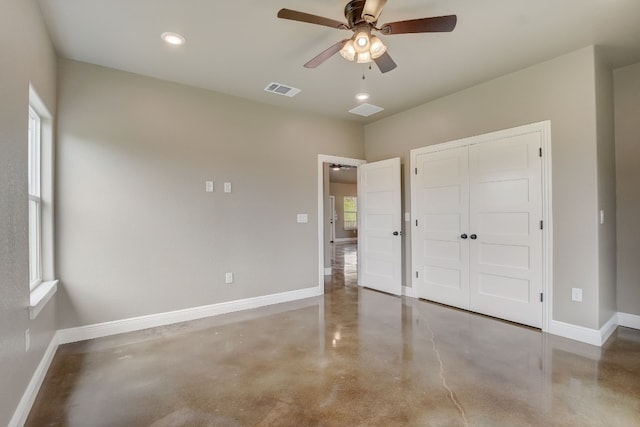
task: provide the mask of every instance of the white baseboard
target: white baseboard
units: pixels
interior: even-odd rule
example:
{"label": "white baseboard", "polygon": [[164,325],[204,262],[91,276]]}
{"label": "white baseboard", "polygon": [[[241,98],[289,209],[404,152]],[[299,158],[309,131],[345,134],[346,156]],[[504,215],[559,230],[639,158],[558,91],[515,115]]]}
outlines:
{"label": "white baseboard", "polygon": [[598,346],[602,345],[600,331],[593,329],[567,323],[554,320],[551,320],[549,327],[549,333],[593,345]]}
{"label": "white baseboard", "polygon": [[298,290],[227,302],[162,313],[72,328],[58,330],[58,344],[63,344],[97,338],[171,324],[198,319],[276,304],[323,295],[323,290],[317,287]]}
{"label": "white baseboard", "polygon": [[22,427],[25,423],[42,384],[58,347],[57,332],[52,338],[25,391],[8,425],[10,427]]}
{"label": "white baseboard", "polygon": [[408,287],[403,285],[402,288],[402,295],[413,298],[417,298],[415,291],[413,287]]}
{"label": "white baseboard", "polygon": [[636,329],[640,329],[640,316],[626,313],[618,313],[618,325],[621,326]]}
{"label": "white baseboard", "polygon": [[332,273],[332,267],[329,267],[324,269],[324,275],[331,275]]}
{"label": "white baseboard", "polygon": [[618,325],[618,317],[619,319],[618,313],[614,313],[610,319],[600,328],[600,333],[601,341],[600,346],[604,344],[608,339],[615,331]]}
{"label": "white baseboard", "polygon": [[615,330],[618,325],[618,314],[616,313],[598,330],[584,327],[567,323],[554,320],[551,321],[549,329],[549,333],[596,346],[602,346]]}
{"label": "white baseboard", "polygon": [[337,243],[353,242],[357,242],[357,237],[353,237],[349,238],[338,238],[334,239],[334,242]]}

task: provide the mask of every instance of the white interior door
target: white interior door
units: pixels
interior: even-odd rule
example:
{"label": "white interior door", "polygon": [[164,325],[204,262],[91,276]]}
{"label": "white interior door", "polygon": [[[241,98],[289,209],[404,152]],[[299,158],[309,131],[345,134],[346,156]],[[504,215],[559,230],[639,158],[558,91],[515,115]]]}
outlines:
{"label": "white interior door", "polygon": [[470,204],[470,238],[477,237],[470,241],[470,310],[537,327],[542,327],[542,234],[540,223],[542,217],[541,158],[538,153],[541,143],[539,132],[535,132],[469,146]]}
{"label": "white interior door", "polygon": [[359,226],[358,231],[359,267],[359,285],[401,296],[401,241],[401,196],[400,173],[400,158],[394,158],[386,160],[362,165],[358,169],[358,208],[359,212],[358,217]]}
{"label": "white interior door", "polygon": [[412,150],[412,212],[414,223],[412,227],[413,283],[418,297],[536,327],[543,327],[543,231],[540,224],[543,217],[542,168],[541,148],[544,136],[540,126],[534,124],[435,146]]}
{"label": "white interior door", "polygon": [[469,241],[466,237],[469,232],[469,207],[468,146],[456,148],[419,154],[414,158],[414,233],[412,241],[413,264],[415,268],[413,282],[418,297],[458,307],[469,308]]}

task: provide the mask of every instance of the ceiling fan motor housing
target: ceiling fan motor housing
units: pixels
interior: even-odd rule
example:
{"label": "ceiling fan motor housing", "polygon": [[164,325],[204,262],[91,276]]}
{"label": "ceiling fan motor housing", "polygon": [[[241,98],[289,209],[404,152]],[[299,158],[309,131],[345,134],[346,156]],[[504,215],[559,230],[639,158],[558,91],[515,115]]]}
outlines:
{"label": "ceiling fan motor housing", "polygon": [[354,28],[361,24],[366,24],[366,22],[362,15],[366,0],[351,0],[345,7],[344,13],[348,24],[350,28]]}

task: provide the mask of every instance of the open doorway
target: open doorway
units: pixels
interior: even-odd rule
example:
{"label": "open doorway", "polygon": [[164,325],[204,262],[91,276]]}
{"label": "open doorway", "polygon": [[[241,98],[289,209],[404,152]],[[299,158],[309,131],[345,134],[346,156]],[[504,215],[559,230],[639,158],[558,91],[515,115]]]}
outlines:
{"label": "open doorway", "polygon": [[332,164],[357,166],[357,238],[358,242],[356,251],[357,261],[357,285],[396,295],[402,295],[402,232],[401,197],[401,163],[399,157],[368,163],[362,160],[323,155],[318,155],[318,204],[319,292],[325,293],[325,275],[332,275],[331,263],[329,222],[330,216],[329,211],[330,181],[329,166]]}
{"label": "open doorway", "polygon": [[358,283],[358,217],[357,166],[338,163],[330,163],[328,168],[329,182],[328,214],[325,222],[329,228],[329,256],[330,266],[326,271],[331,273],[325,276],[325,292],[346,287],[357,287]]}
{"label": "open doorway", "polygon": [[366,162],[362,160],[332,156],[319,155],[319,198],[318,202],[319,210],[318,214],[319,220],[319,285],[323,291],[329,291],[336,287],[343,287],[347,284],[354,287],[358,286],[358,217],[357,168]]}

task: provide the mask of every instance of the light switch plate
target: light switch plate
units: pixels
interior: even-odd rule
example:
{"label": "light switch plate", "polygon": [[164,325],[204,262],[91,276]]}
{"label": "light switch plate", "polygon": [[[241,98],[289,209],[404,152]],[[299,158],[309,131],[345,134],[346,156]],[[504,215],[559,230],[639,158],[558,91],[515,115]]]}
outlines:
{"label": "light switch plate", "polygon": [[212,181],[206,181],[205,184],[205,191],[208,192],[213,192],[214,190],[214,182]]}
{"label": "light switch plate", "polygon": [[225,182],[224,185],[224,192],[227,193],[231,193],[232,191],[231,187],[231,183],[229,182]]}
{"label": "light switch plate", "polygon": [[572,301],[577,302],[582,302],[582,289],[580,288],[572,288]]}
{"label": "light switch plate", "polygon": [[225,275],[225,283],[228,284],[232,284],[233,282],[233,273],[231,272],[227,272]]}
{"label": "light switch plate", "polygon": [[308,223],[308,214],[297,214],[297,222],[300,223]]}
{"label": "light switch plate", "polygon": [[604,210],[600,210],[600,223],[601,225],[605,223],[605,214]]}

